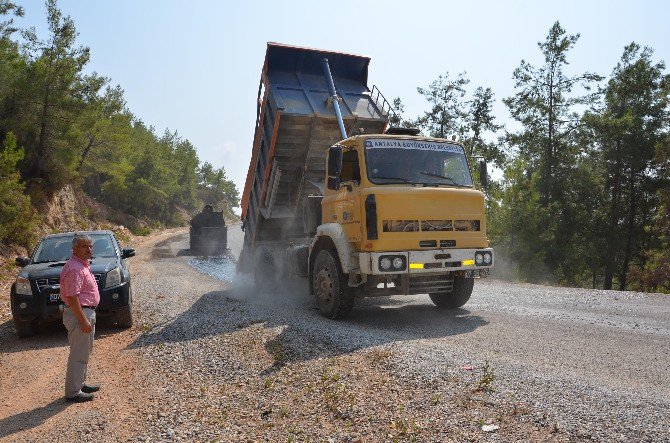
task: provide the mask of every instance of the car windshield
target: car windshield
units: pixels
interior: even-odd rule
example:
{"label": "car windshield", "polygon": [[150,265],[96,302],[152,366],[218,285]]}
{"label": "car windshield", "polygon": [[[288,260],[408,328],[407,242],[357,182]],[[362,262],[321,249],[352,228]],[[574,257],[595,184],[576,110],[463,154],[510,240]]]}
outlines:
{"label": "car windshield", "polygon": [[395,139],[368,139],[365,144],[366,148],[367,170],[369,180],[374,184],[406,183],[432,185],[472,186],[472,180],[463,148],[459,145],[444,142],[422,141]]}
{"label": "car windshield", "polygon": [[[66,261],[72,256],[72,243],[73,235],[68,236],[48,237],[43,239],[39,245],[33,258],[33,263],[56,262]],[[116,257],[116,251],[109,234],[88,234],[93,240],[93,253],[92,258],[110,257]]]}

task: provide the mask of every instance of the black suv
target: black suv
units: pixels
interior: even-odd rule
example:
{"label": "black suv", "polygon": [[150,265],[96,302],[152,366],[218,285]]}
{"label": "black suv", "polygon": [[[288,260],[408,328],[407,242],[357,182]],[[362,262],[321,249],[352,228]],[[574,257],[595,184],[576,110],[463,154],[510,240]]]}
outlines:
{"label": "black suv", "polygon": [[[17,257],[16,264],[23,267],[11,289],[11,309],[17,334],[21,337],[33,335],[37,332],[37,326],[40,321],[53,321],[62,318],[62,302],[60,298],[60,271],[72,254],[73,232],[48,235],[41,239],[35,248],[31,257]],[[100,295],[100,302],[95,313],[101,317],[110,316],[119,327],[130,328],[133,322],[131,307],[132,289],[128,259],[136,254],[133,248],[122,248],[112,231],[78,231],[77,234],[84,234],[93,238],[93,252],[90,261],[90,268],[98,284]]]}

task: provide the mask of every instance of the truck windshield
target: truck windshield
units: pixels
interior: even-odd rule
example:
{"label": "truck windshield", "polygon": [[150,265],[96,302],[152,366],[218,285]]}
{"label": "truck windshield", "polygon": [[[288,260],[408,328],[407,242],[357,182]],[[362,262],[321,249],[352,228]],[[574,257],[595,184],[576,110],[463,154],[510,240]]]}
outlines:
{"label": "truck windshield", "polygon": [[394,139],[369,139],[365,141],[367,170],[369,180],[376,184],[407,183],[431,185],[465,186],[472,187],[472,180],[463,148],[459,145],[443,142]]}
{"label": "truck windshield", "polygon": [[[57,237],[44,238],[39,245],[36,251],[33,259],[33,263],[55,262],[66,261],[72,256],[72,242],[73,236],[61,236]],[[93,253],[92,258],[105,257],[110,258],[116,256],[116,251],[108,234],[89,234],[93,241]]]}

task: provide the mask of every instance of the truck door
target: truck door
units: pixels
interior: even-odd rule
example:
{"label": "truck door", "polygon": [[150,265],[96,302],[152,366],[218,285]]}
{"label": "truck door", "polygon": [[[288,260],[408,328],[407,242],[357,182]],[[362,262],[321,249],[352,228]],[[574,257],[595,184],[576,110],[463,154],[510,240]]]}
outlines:
{"label": "truck door", "polygon": [[356,149],[351,149],[343,153],[343,157],[340,189],[338,190],[335,202],[335,208],[338,221],[343,227],[345,234],[350,242],[356,242],[361,241],[362,235],[360,205],[361,195],[361,180],[359,154]]}

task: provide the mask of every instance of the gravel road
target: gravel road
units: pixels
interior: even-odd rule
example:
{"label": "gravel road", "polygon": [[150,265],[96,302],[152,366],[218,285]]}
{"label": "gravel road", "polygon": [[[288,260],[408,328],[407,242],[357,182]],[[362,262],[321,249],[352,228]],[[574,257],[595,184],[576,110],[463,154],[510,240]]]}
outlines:
{"label": "gravel road", "polygon": [[[62,400],[62,370],[65,366],[66,338],[59,326],[50,327],[39,337],[18,341],[5,310],[0,327],[0,389],[9,394],[0,405],[0,441],[326,441],[330,442],[383,441],[670,441],[670,296],[550,287],[478,280],[471,301],[462,309],[449,312],[437,310],[426,296],[362,299],[344,321],[322,319],[309,298],[305,281],[287,279],[284,287],[270,293],[258,292],[248,278],[237,276],[231,259],[202,259],[187,255],[188,237],[184,230],[171,230],[141,241],[133,266],[136,326],[128,332],[99,327],[90,373],[104,384],[99,398],[88,404],[67,406]],[[238,225],[228,230],[232,257],[239,253],[242,237]]]}

